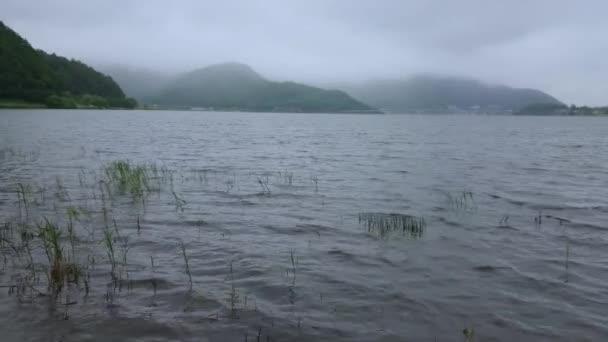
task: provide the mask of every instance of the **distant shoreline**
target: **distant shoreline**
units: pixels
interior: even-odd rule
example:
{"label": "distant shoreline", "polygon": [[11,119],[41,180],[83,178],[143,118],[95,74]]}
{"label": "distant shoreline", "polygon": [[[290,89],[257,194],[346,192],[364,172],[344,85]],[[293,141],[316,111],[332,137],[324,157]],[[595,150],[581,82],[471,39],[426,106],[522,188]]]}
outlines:
{"label": "distant shoreline", "polygon": [[450,116],[489,116],[530,117],[608,117],[608,114],[562,114],[534,114],[530,113],[494,114],[464,113],[399,113],[376,111],[352,111],[334,112],[324,111],[314,112],[292,111],[268,111],[236,110],[205,109],[163,108],[147,108],[143,107],[137,108],[101,108],[91,107],[69,108],[51,108],[43,104],[24,102],[4,102],[0,101],[0,110],[47,110],[51,111],[62,110],[87,110],[114,111],[118,110],[133,111],[165,111],[213,113],[255,113],[278,114],[345,114],[368,115],[403,116],[405,115],[426,116],[437,116],[441,115]]}
{"label": "distant shoreline", "polygon": [[4,101],[0,100],[0,109],[20,109],[59,110],[133,110],[158,111],[172,111],[195,112],[212,112],[257,113],[264,113],[307,114],[372,114],[376,115],[385,114],[384,112],[376,110],[366,110],[338,111],[334,112],[328,111],[306,112],[307,111],[282,111],[278,110],[272,111],[244,110],[246,109],[197,109],[175,108],[152,108],[148,107],[122,108],[83,107],[71,108],[53,108],[43,104],[21,101]]}

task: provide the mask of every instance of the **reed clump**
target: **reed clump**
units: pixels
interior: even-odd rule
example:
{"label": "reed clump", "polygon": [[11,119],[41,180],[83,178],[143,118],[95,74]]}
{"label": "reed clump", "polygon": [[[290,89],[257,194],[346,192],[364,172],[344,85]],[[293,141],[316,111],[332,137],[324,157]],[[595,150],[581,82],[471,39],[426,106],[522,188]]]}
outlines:
{"label": "reed clump", "polygon": [[395,213],[359,213],[359,223],[365,225],[369,233],[374,233],[383,238],[385,238],[395,234],[399,234],[413,238],[420,238],[422,235],[426,226],[425,218],[408,215]]}
{"label": "reed clump", "polygon": [[65,255],[62,243],[62,230],[56,225],[47,220],[42,223],[38,225],[38,236],[40,239],[49,263],[48,274],[48,287],[55,293],[59,292],[66,283],[78,283],[81,275],[80,267],[76,262]]}
{"label": "reed clump", "polygon": [[135,199],[141,198],[150,190],[149,181],[155,169],[142,165],[133,165],[129,162],[120,160],[111,163],[105,168],[105,172],[108,182],[114,185],[121,194],[130,194]]}

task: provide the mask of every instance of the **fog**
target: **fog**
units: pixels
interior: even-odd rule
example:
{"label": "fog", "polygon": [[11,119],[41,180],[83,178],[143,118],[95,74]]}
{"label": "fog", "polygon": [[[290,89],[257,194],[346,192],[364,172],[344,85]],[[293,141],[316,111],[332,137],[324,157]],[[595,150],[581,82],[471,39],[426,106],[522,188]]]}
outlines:
{"label": "fog", "polygon": [[315,83],[354,81],[375,78],[399,78],[415,73],[426,72],[474,77],[488,82],[541,89],[568,103],[596,105],[608,105],[608,58],[608,5],[606,1],[537,0],[491,1],[483,0],[433,1],[379,0],[315,0],[297,1],[275,0],[210,1],[192,0],[157,1],[149,0],[58,0],[50,1],[28,0],[1,0],[0,18],[29,41],[35,47],[93,64],[119,64],[167,72],[177,72],[226,61],[236,61],[248,64],[268,78]]}

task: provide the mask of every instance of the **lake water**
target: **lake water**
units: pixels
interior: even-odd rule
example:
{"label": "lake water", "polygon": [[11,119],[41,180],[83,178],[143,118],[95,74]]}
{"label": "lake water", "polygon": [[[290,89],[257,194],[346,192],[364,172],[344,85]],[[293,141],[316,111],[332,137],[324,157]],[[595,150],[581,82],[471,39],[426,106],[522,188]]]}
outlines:
{"label": "lake water", "polygon": [[[40,225],[43,217],[66,229],[66,209],[73,206],[84,212],[74,222],[77,234],[75,259],[86,268],[88,284],[71,285],[56,298],[48,295],[44,273],[46,260],[40,245],[31,245],[38,274],[19,290],[29,272],[23,251],[18,255],[6,244],[0,249],[4,260],[0,269],[0,331],[5,341],[463,341],[463,328],[478,341],[602,341],[608,338],[608,119],[587,117],[558,117],[272,114],[147,111],[46,111],[2,110],[0,118],[0,223]],[[127,160],[133,165],[156,164],[155,188],[140,201],[110,189],[104,196],[105,167],[118,160]],[[425,224],[419,235],[395,230],[382,235],[359,219],[366,214],[381,218],[383,214],[410,215]],[[111,274],[112,263],[102,241],[109,225],[116,250],[118,281]],[[18,184],[29,184],[29,217],[24,219],[17,193]],[[64,232],[64,254],[70,253]]]}

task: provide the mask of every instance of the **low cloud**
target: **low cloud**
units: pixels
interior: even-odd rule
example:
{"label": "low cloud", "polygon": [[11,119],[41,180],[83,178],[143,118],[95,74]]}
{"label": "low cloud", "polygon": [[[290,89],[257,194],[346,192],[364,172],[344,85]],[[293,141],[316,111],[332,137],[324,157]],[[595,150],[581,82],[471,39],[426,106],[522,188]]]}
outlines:
{"label": "low cloud", "polygon": [[318,83],[375,78],[395,78],[421,72],[443,73],[479,78],[485,81],[545,90],[566,103],[608,105],[608,65],[605,61],[608,53],[608,22],[604,16],[608,11],[608,3],[602,0],[592,1],[538,0],[493,1],[471,0],[451,1],[359,0],[324,0],[290,1],[286,0],[216,1],[179,0],[175,1],[61,0],[50,1],[24,0],[3,0],[0,4],[1,19],[39,48],[94,64],[121,64],[171,72],[183,71],[223,61],[238,61],[250,64],[267,77]]}

